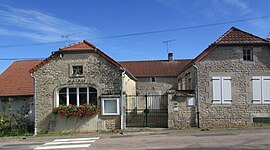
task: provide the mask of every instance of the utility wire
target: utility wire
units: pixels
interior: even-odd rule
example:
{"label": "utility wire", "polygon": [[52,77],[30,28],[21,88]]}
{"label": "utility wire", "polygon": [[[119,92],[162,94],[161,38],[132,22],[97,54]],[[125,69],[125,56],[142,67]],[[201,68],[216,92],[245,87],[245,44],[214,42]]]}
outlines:
{"label": "utility wire", "polygon": [[[266,18],[270,18],[270,15],[266,15],[258,17],[244,19],[236,20],[231,21],[223,22],[208,24],[193,26],[183,27],[170,29],[160,30],[150,31],[135,33],[123,34],[119,35],[107,36],[96,38],[92,38],[95,39],[108,39],[117,38],[126,37],[142,35],[152,34],[168,32],[183,30],[193,29],[197,28],[201,28],[215,26],[227,24],[243,22],[252,21]],[[31,46],[33,46],[46,45],[62,43],[64,41],[58,41],[56,42],[38,43],[33,44],[29,44],[11,45],[0,45],[0,48],[20,47]]]}
{"label": "utility wire", "polygon": [[46,58],[0,58],[0,61],[9,61],[22,60],[42,60]]}
{"label": "utility wire", "polygon": [[157,33],[168,32],[182,30],[192,29],[196,28],[200,28],[214,26],[227,24],[234,23],[245,22],[249,21],[262,19],[265,18],[269,18],[270,16],[270,15],[266,15],[264,16],[257,17],[253,18],[250,18],[238,20],[236,20],[224,22],[215,23],[202,25],[193,26],[185,27],[170,29],[161,30],[151,31],[136,33],[125,34],[119,35],[109,36],[105,37],[95,38],[96,39],[102,39],[117,38],[122,37],[135,36],[140,35],[153,34]]}

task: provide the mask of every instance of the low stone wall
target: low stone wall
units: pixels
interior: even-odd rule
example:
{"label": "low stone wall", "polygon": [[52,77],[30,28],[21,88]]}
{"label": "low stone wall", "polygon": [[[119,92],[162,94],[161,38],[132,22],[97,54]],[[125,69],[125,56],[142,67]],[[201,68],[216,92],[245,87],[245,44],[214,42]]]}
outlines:
{"label": "low stone wall", "polygon": [[50,125],[51,131],[58,132],[92,132],[103,131],[107,131],[120,128],[120,117],[113,117],[115,118],[109,117],[105,117],[99,116],[97,115],[93,117],[89,116],[85,116],[81,118],[76,116],[77,117],[69,117],[63,116],[59,114],[53,114],[51,123]]}

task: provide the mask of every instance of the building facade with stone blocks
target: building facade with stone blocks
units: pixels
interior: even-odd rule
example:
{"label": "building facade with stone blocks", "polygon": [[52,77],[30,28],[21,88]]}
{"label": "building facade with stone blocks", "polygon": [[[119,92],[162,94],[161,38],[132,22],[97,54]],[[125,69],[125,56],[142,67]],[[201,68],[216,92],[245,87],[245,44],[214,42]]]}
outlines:
{"label": "building facade with stone blocks", "polygon": [[[35,79],[36,116],[36,132],[57,131],[86,131],[109,130],[122,128],[124,120],[123,119],[123,93],[135,93],[135,78],[129,73],[118,63],[87,41],[83,41],[60,49],[35,67],[30,71],[33,75]],[[65,105],[72,105],[79,106],[85,104],[93,104],[102,110],[95,116],[85,116],[81,118],[74,116],[67,117],[56,114],[53,113],[53,108]]]}
{"label": "building facade with stone blocks", "polygon": [[188,70],[194,70],[193,80],[195,81],[194,90],[197,94],[196,116],[196,120],[202,128],[233,127],[245,127],[250,126],[254,123],[262,121],[263,122],[270,119],[270,62],[268,57],[270,56],[270,44],[268,40],[259,37],[233,27],[211,45],[198,56],[179,74],[178,78],[184,79],[183,78]]}

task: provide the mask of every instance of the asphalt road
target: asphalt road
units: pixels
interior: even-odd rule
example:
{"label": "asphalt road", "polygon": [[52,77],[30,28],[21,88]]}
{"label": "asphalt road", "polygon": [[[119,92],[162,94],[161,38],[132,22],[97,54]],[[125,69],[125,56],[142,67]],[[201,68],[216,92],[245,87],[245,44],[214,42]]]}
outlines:
{"label": "asphalt road", "polygon": [[[204,131],[195,130],[189,131],[177,130],[173,130],[134,132],[127,132],[123,134],[111,133],[96,133],[79,135],[56,137],[28,137],[25,139],[18,137],[0,138],[0,150],[4,149],[11,150],[25,150],[38,148],[43,149],[49,148],[56,149],[62,146],[67,146],[61,149],[76,149],[85,150],[89,149],[102,150],[169,150],[234,150],[238,149],[247,150],[270,150],[270,129],[248,129],[242,130],[236,129],[234,130],[218,130]],[[76,145],[82,147],[73,147],[69,145]],[[64,142],[59,145],[60,141]],[[83,147],[84,144],[88,147]]]}

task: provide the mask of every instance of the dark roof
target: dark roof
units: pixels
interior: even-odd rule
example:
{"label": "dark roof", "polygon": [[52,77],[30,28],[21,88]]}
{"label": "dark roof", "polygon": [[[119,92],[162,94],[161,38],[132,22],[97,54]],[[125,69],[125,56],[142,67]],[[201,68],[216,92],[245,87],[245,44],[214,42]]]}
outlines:
{"label": "dark roof", "polygon": [[11,64],[0,76],[0,96],[19,96],[34,95],[34,87],[33,78],[31,78],[29,71],[30,69],[42,61],[43,60],[25,60],[21,61],[16,61]]}
{"label": "dark roof", "polygon": [[177,76],[177,75],[181,69],[182,70],[187,64],[191,62],[191,60],[190,59],[187,59],[183,60],[172,60],[174,61],[162,60],[144,61],[129,61],[119,62],[123,67],[127,69],[136,77],[143,77],[168,76]]}
{"label": "dark roof", "polygon": [[113,59],[97,48],[92,44],[86,40],[82,40],[84,41],[80,42],[67,46],[61,48],[53,54],[34,67],[30,70],[31,73],[34,72],[44,65],[48,63],[51,60],[56,58],[63,52],[74,52],[83,51],[94,52],[98,54],[110,62],[117,67],[121,68],[121,65]]}

